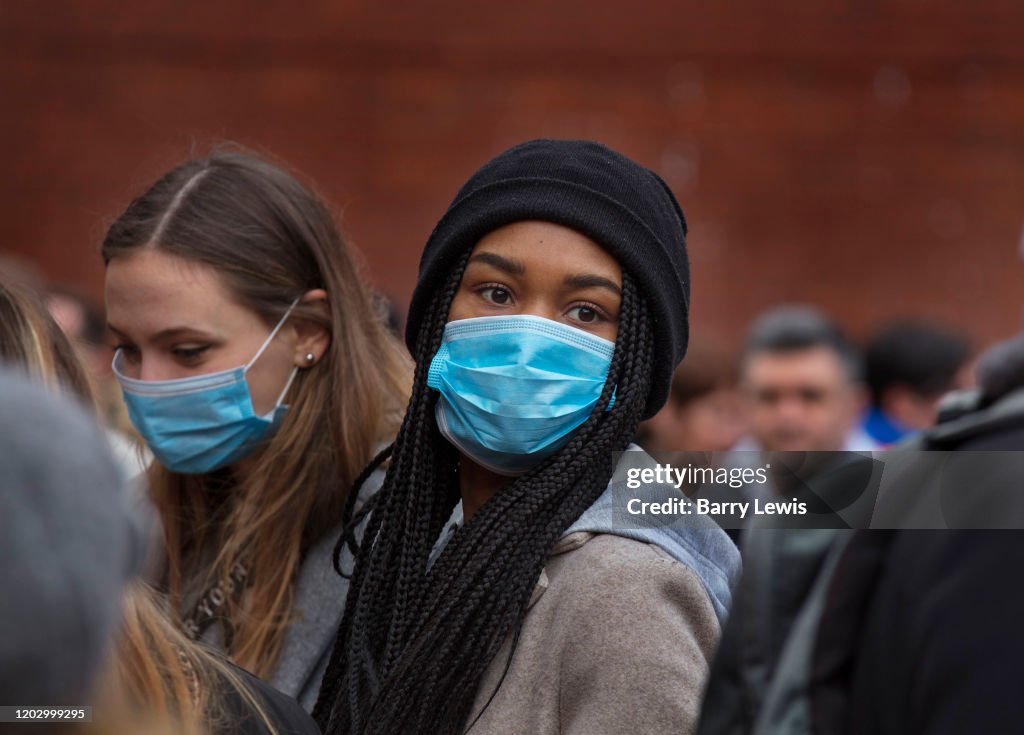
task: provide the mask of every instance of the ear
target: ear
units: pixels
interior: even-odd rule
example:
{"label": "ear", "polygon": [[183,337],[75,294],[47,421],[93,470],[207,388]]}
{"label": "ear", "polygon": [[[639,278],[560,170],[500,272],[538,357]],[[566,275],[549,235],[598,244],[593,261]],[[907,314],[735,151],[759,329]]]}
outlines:
{"label": "ear", "polygon": [[[300,368],[308,368],[320,361],[330,344],[330,331],[323,325],[308,319],[296,319],[293,324],[296,337],[294,345],[293,363]],[[330,321],[330,311],[327,293],[322,289],[315,289],[308,292],[300,299],[300,303],[306,308],[320,312],[326,320]]]}

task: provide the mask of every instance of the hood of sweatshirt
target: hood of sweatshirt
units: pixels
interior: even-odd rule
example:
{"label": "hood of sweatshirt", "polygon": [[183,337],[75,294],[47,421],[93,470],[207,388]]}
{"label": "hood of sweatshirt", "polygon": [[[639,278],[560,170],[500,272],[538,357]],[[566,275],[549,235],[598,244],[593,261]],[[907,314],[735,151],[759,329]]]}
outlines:
{"label": "hood of sweatshirt", "polygon": [[703,515],[633,515],[626,510],[630,499],[653,503],[664,503],[683,498],[679,490],[669,484],[641,484],[636,488],[627,487],[627,469],[655,469],[656,462],[638,446],[631,445],[621,456],[610,483],[600,497],[564,532],[563,537],[579,532],[615,535],[655,545],[695,573],[704,585],[720,622],[724,626],[731,603],[732,591],[738,581],[741,569],[740,554],[735,544],[714,520]]}
{"label": "hood of sweatshirt", "polygon": [[[661,503],[682,497],[680,492],[670,484],[642,484],[636,488],[627,488],[627,469],[655,468],[656,462],[637,445],[631,445],[620,457],[609,486],[588,509],[562,534],[562,538],[578,532],[615,535],[655,545],[696,574],[706,590],[720,623],[724,627],[732,599],[732,591],[738,581],[741,569],[740,554],[734,542],[712,519],[701,515],[673,516],[633,516],[626,512],[626,505],[633,497],[645,502]],[[463,507],[460,500],[429,556],[428,567],[432,565],[447,544],[455,529],[464,523]]]}

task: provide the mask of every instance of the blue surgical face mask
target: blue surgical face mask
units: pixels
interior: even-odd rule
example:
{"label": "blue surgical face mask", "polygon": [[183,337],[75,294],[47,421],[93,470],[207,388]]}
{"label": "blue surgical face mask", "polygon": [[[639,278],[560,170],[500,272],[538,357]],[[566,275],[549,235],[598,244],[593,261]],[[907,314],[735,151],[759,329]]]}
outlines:
{"label": "blue surgical face mask", "polygon": [[228,466],[252,453],[279,424],[288,408],[282,402],[297,373],[297,368],[293,369],[273,408],[262,416],[256,415],[245,374],[266,349],[290,315],[296,300],[285,314],[254,356],[246,365],[232,369],[174,380],[146,381],[126,377],[122,371],[123,356],[119,350],[113,360],[113,371],[121,385],[131,420],[159,462],[174,473],[201,474]]}
{"label": "blue surgical face mask", "polygon": [[485,468],[506,476],[522,475],[559,450],[591,414],[603,390],[614,350],[614,343],[555,321],[529,315],[470,318],[447,323],[442,343],[429,368],[427,385],[441,392],[434,415],[441,433],[460,451]]}

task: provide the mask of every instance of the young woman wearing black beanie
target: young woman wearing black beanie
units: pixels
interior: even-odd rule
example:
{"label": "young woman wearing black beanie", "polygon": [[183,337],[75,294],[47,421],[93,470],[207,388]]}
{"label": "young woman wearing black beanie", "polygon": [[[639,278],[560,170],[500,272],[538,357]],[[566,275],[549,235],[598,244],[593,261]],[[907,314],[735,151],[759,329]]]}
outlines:
{"label": "young woman wearing black beanie", "polygon": [[[661,178],[619,154],[592,142],[538,140],[512,148],[485,165],[462,188],[426,243],[405,337],[417,364],[412,397],[396,443],[374,461],[391,463],[368,517],[352,574],[346,608],[314,714],[325,733],[551,733],[690,732],[694,727],[703,683],[739,566],[737,551],[720,529],[615,528],[610,507],[615,453],[629,449],[638,423],[663,405],[673,370],[687,349],[690,287],[683,212]],[[360,513],[338,544],[352,544]]]}

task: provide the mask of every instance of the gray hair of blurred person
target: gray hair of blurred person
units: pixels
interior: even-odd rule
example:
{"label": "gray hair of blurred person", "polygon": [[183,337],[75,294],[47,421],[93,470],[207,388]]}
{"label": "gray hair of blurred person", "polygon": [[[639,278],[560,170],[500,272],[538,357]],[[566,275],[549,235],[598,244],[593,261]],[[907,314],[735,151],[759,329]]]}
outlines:
{"label": "gray hair of blurred person", "polygon": [[0,688],[6,703],[36,706],[87,705],[120,618],[123,585],[139,572],[145,554],[129,492],[94,418],[66,396],[48,390],[23,375],[0,369],[0,587]]}
{"label": "gray hair of blurred person", "polygon": [[863,383],[864,370],[862,359],[857,349],[837,323],[817,307],[806,305],[786,305],[773,308],[757,318],[748,332],[743,350],[741,363],[744,368],[753,356],[763,353],[791,353],[821,347],[829,349],[838,357],[851,383]]}

